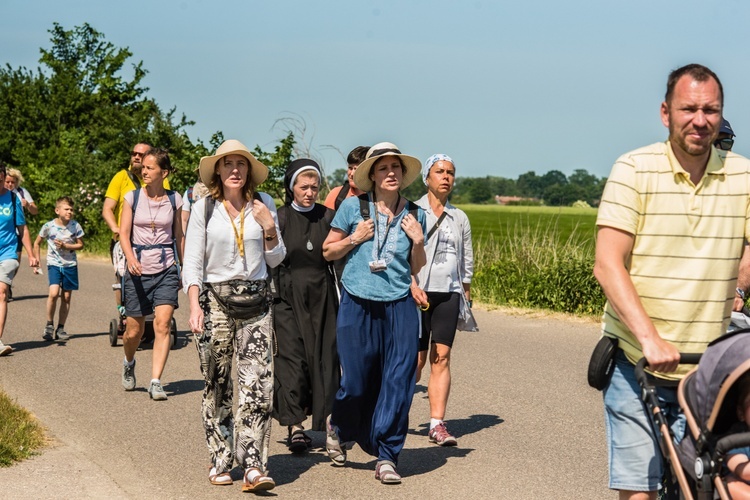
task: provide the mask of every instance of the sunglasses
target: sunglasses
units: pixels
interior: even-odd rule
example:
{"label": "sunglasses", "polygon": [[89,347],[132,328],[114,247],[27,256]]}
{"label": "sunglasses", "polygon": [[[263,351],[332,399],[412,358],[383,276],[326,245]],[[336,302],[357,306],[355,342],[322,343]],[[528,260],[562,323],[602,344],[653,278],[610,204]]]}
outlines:
{"label": "sunglasses", "polygon": [[134,151],[133,150],[130,154],[131,157],[139,156],[142,157],[146,154],[144,153]]}
{"label": "sunglasses", "polygon": [[734,140],[730,138],[722,138],[724,139],[719,139],[714,142],[714,146],[718,149],[726,151],[730,151],[732,149],[734,142]]}

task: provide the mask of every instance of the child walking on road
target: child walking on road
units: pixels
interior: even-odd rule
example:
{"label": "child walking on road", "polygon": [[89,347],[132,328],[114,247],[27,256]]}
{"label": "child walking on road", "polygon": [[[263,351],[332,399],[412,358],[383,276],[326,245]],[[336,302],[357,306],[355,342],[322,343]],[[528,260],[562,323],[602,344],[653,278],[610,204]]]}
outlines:
{"label": "child walking on road", "polygon": [[[49,284],[49,291],[46,310],[47,322],[44,330],[43,339],[47,341],[58,340],[68,341],[69,337],[63,327],[69,313],[72,291],[79,289],[76,251],[83,248],[83,230],[79,223],[72,219],[74,210],[74,201],[69,197],[65,196],[57,199],[55,210],[57,217],[43,225],[34,243],[34,256],[39,260],[41,240],[47,239],[47,264]],[[59,312],[57,329],[54,329],[54,317],[57,306],[57,299],[62,296]]]}

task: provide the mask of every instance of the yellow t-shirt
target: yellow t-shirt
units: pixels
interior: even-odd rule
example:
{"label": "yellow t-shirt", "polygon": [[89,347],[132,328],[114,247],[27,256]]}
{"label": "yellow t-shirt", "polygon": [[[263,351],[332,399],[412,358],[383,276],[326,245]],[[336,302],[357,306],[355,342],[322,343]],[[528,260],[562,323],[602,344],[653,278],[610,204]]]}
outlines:
{"label": "yellow t-shirt", "polygon": [[[105,194],[105,197],[115,200],[117,203],[114,213],[115,213],[116,221],[119,227],[123,204],[124,195],[128,192],[134,190],[136,188],[128,174],[128,170],[125,169],[118,172],[112,179]],[[164,179],[163,186],[165,189],[169,189],[169,183],[168,179]],[[141,179],[141,186],[145,185]]]}
{"label": "yellow t-shirt", "polygon": [[[681,352],[702,353],[710,342],[724,333],[729,323],[738,273],[738,267],[745,240],[750,234],[750,160],[736,154],[713,149],[703,178],[695,186],[675,157],[668,141],[641,148],[621,156],[614,165],[605,187],[597,218],[597,225],[620,229],[635,236],[631,257],[628,267],[630,276],[646,311],[661,337],[674,345]],[[602,324],[603,334],[618,338],[620,347],[633,364],[642,357],[641,346],[635,337],[619,319],[611,305],[606,303]],[[691,367],[682,365],[670,378],[681,378]]]}

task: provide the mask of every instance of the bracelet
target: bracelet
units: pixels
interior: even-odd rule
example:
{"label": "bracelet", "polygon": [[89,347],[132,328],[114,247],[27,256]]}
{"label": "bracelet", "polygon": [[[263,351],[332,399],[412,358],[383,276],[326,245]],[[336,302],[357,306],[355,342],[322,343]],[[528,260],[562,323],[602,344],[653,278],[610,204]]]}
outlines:
{"label": "bracelet", "polygon": [[746,300],[746,291],[739,287],[736,288],[736,293],[743,301]]}
{"label": "bracelet", "polygon": [[265,235],[264,238],[267,241],[271,241],[275,239],[276,239],[277,235],[274,231],[274,234],[272,235]]}
{"label": "bracelet", "polygon": [[358,243],[354,240],[352,235],[350,235],[349,238],[350,244],[353,246],[357,246]]}

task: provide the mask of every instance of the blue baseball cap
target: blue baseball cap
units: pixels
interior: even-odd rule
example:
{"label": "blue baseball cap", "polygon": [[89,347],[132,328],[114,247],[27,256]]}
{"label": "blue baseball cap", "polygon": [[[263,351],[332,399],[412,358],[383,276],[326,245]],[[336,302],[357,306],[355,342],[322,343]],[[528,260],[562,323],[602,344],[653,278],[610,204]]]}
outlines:
{"label": "blue baseball cap", "polygon": [[733,131],[729,122],[725,119],[724,118],[720,127],[719,133],[723,133],[728,134],[732,137],[735,137],[736,135]]}

